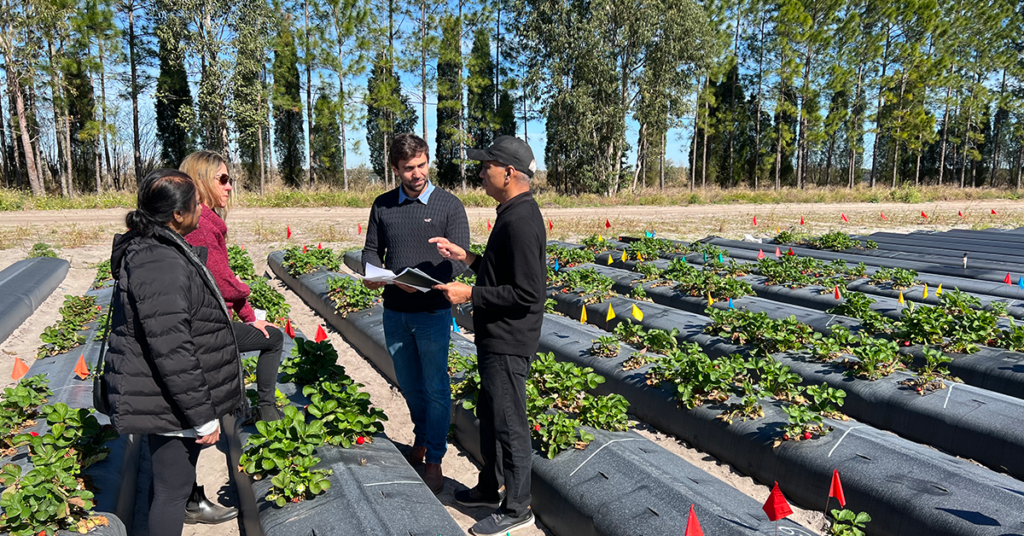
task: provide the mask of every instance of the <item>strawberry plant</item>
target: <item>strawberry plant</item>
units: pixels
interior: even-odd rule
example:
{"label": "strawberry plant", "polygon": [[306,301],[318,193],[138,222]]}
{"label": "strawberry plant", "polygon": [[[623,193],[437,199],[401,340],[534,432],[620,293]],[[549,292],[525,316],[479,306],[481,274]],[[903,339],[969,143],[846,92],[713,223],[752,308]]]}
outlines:
{"label": "strawberry plant", "polygon": [[659,258],[662,253],[668,253],[675,254],[688,252],[688,248],[677,244],[669,240],[649,237],[645,237],[637,241],[633,242],[628,246],[627,251],[628,258],[633,260],[648,261]]}
{"label": "strawberry plant", "polygon": [[645,262],[636,264],[634,270],[644,276],[641,280],[645,282],[655,280],[661,276],[662,272],[654,263]]}
{"label": "strawberry plant", "polygon": [[800,322],[793,316],[782,319],[773,319],[763,312],[751,312],[746,310],[728,309],[717,309],[709,307],[705,312],[713,321],[704,331],[729,339],[739,345],[751,344],[758,351],[767,354],[800,349],[813,339],[813,329]]}
{"label": "strawberry plant", "polygon": [[831,361],[839,358],[844,354],[848,354],[852,352],[852,347],[854,342],[850,330],[843,326],[835,325],[831,327],[831,333],[825,337],[816,332],[811,341],[811,351],[813,356],[820,361]]}
{"label": "strawberry plant", "polygon": [[486,244],[471,244],[469,250],[472,253],[477,256],[483,256],[486,248]]}
{"label": "strawberry plant", "polygon": [[764,417],[764,410],[760,400],[760,393],[752,389],[751,394],[743,397],[740,403],[736,404],[731,404],[728,410],[717,417],[728,424],[732,424],[737,417],[743,421],[750,420],[754,420]]}
{"label": "strawberry plant", "polygon": [[1018,325],[1010,318],[1010,328],[1002,333],[995,343],[996,346],[1018,352],[1024,351],[1024,325]]}
{"label": "strawberry plant", "polygon": [[250,296],[247,298],[251,306],[265,311],[267,320],[273,323],[282,322],[287,318],[290,312],[290,305],[286,303],[284,295],[274,289],[264,277],[257,277],[246,282],[250,288]]}
{"label": "strawberry plant", "polygon": [[617,338],[609,335],[607,336],[601,336],[594,340],[590,351],[591,355],[598,357],[617,357],[618,355],[620,346]]}
{"label": "strawberry plant", "polygon": [[637,348],[643,348],[644,337],[646,330],[639,324],[635,324],[631,322],[624,322],[619,324],[613,329],[613,334],[622,342]]}
{"label": "strawberry plant", "polygon": [[879,285],[886,282],[890,282],[892,289],[907,289],[913,287],[916,283],[916,279],[918,275],[916,271],[895,267],[897,268],[881,267],[870,277],[870,283],[874,285]]}
{"label": "strawberry plant", "polygon": [[227,247],[227,251],[229,267],[233,274],[243,282],[247,282],[256,279],[256,275],[254,265],[247,252],[239,246],[234,244]]}
{"label": "strawberry plant", "polygon": [[709,293],[716,299],[739,298],[753,293],[751,285],[745,281],[728,277],[723,277],[708,269],[700,270],[679,259],[674,259],[661,276],[666,280],[676,282],[675,290],[689,296],[704,296]]}
{"label": "strawberry plant", "polygon": [[781,231],[774,237],[773,242],[777,244],[795,244],[804,242],[809,236],[805,233],[795,233],[788,230]]}
{"label": "strawberry plant", "polygon": [[800,392],[799,384],[802,379],[796,374],[791,372],[790,367],[773,360],[768,356],[757,361],[758,383],[762,390],[781,400],[792,400],[798,396]]}
{"label": "strawberry plant", "polygon": [[89,511],[94,507],[93,493],[85,489],[83,483],[67,472],[53,466],[37,466],[26,472],[18,465],[9,463],[0,468],[0,481],[6,488],[0,498],[0,507],[5,513],[0,519],[0,529],[12,536],[26,536],[40,534],[56,534],[60,530],[73,530],[84,529],[90,525]]}
{"label": "strawberry plant", "polygon": [[336,272],[340,267],[339,256],[329,248],[318,249],[314,247],[301,248],[296,245],[285,250],[282,265],[290,276],[295,277],[315,271],[321,268]]}
{"label": "strawberry plant", "polygon": [[805,390],[808,408],[812,411],[821,414],[830,418],[843,418],[844,416],[837,409],[844,405],[846,394],[844,390],[830,387],[823,382],[820,386],[808,385]]}
{"label": "strawberry plant", "polygon": [[833,429],[830,427],[825,427],[822,416],[818,413],[806,406],[790,404],[782,407],[788,418],[788,424],[783,427],[784,435],[795,441],[811,439],[816,435],[822,436],[826,435]]}
{"label": "strawberry plant", "polygon": [[829,314],[837,314],[859,319],[863,330],[868,333],[889,333],[895,329],[894,322],[871,308],[876,301],[861,293],[849,293],[841,304],[828,310]]}
{"label": "strawberry plant", "polygon": [[339,381],[351,383],[346,374],[345,369],[342,365],[337,364],[338,353],[328,339],[318,343],[301,337],[296,337],[294,346],[291,352],[291,358],[284,361],[279,370],[283,375],[281,379],[284,383],[292,382],[304,385],[315,384],[323,379],[329,381]]}
{"label": "strawberry plant", "polygon": [[388,419],[382,410],[371,407],[370,394],[360,391],[362,384],[348,383],[321,382],[315,385],[308,385],[303,388],[303,395],[310,396],[311,403],[305,408],[307,412],[324,423],[325,442],[348,448],[360,437],[370,437],[384,431],[383,421]]}
{"label": "strawberry plant", "polygon": [[578,414],[578,418],[583,425],[599,429],[613,431],[625,431],[628,427],[627,411],[629,406],[627,399],[623,396],[618,394],[610,394],[603,396],[587,396],[583,398]]}
{"label": "strawberry plant", "polygon": [[350,277],[343,276],[327,279],[328,294],[334,302],[337,312],[346,318],[349,313],[370,308],[378,302],[382,294],[382,289],[373,290],[366,287],[360,282]]}
{"label": "strawberry plant", "polygon": [[902,360],[906,358],[899,353],[899,346],[895,342],[887,340],[874,338],[864,335],[859,338],[860,345],[853,348],[853,354],[859,361],[846,360],[843,364],[848,367],[848,375],[861,377],[870,380],[876,380],[887,376],[904,367]]}
{"label": "strawberry plant", "polygon": [[326,437],[323,421],[315,420],[307,424],[302,414],[293,406],[286,406],[283,419],[269,422],[259,420],[256,424],[257,432],[249,437],[246,450],[240,458],[241,469],[258,480],[271,475],[272,486],[264,498],[280,507],[289,502],[297,502],[311,498],[331,487],[328,478],[332,471],[312,469],[321,461],[312,455],[316,448],[324,444]]}
{"label": "strawberry plant", "polygon": [[466,272],[455,277],[454,281],[463,283],[472,286],[476,284],[477,275]]}
{"label": "strawberry plant", "polygon": [[556,314],[555,308],[558,303],[555,299],[547,298],[545,301],[545,313],[550,314]]}
{"label": "strawberry plant", "polygon": [[859,246],[859,242],[852,239],[849,234],[841,231],[835,231],[821,235],[816,239],[812,239],[809,244],[816,248],[824,250],[840,251]]}
{"label": "strawberry plant", "polygon": [[461,380],[453,384],[451,388],[451,395],[453,400],[462,400],[462,405],[464,409],[475,411],[477,403],[477,396],[481,387],[481,380],[475,355],[464,355],[454,349],[454,344],[450,344],[448,359],[449,365],[449,374],[452,378],[461,376]]}
{"label": "strawberry plant", "polygon": [[549,245],[547,248],[548,262],[553,263],[557,260],[561,267],[573,267],[580,264],[594,262],[595,254],[586,249],[569,248],[557,245]]}
{"label": "strawberry plant", "polygon": [[599,302],[613,295],[611,290],[615,282],[608,277],[600,274],[592,268],[567,271],[563,274],[561,285],[561,292],[566,293],[575,292],[584,298],[584,303],[590,304]]}
{"label": "strawberry plant", "polygon": [[541,450],[549,459],[553,459],[558,453],[571,448],[581,449],[594,440],[594,436],[588,432],[580,428],[582,424],[579,419],[573,418],[561,412],[556,412],[552,414],[542,413],[530,418],[529,422],[531,426],[532,436],[539,441]]}
{"label": "strawberry plant", "polygon": [[870,515],[864,512],[856,513],[852,511],[844,509],[840,510],[835,509],[830,512],[834,520],[833,524],[829,527],[828,536],[865,536],[866,524],[871,521]]}
{"label": "strawberry plant", "polygon": [[581,240],[581,244],[592,253],[596,254],[613,249],[609,241],[600,235],[594,234],[596,235],[591,235]]}
{"label": "strawberry plant", "polygon": [[94,288],[100,288],[108,281],[112,281],[112,276],[110,260],[108,259],[98,263],[93,267],[98,269],[92,286]]}

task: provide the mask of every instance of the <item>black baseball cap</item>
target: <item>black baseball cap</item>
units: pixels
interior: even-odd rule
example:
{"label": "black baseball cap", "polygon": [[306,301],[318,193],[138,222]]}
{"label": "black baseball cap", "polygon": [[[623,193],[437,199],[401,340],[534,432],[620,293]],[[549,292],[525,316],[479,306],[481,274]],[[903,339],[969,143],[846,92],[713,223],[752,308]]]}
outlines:
{"label": "black baseball cap", "polygon": [[506,166],[510,166],[532,178],[536,169],[536,161],[532,150],[528,144],[513,136],[504,135],[495,139],[489,148],[483,149],[468,149],[466,153],[469,160],[484,161],[496,161]]}

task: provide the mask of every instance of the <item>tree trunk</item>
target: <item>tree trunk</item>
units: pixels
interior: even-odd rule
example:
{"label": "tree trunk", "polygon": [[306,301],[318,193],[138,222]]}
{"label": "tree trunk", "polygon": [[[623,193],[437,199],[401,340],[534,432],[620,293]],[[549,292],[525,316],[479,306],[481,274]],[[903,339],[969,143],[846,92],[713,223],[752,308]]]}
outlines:
{"label": "tree trunk", "polygon": [[259,141],[258,146],[260,157],[260,196],[264,195],[265,191],[265,154],[262,133],[262,126],[257,126],[257,132]]}
{"label": "tree trunk", "polygon": [[738,82],[739,61],[738,54],[738,44],[741,25],[742,7],[742,3],[738,3],[737,8],[735,28],[733,56],[736,67],[732,82],[732,87],[730,97],[730,123],[731,127],[729,131],[729,176],[728,185],[731,189],[733,185],[734,176],[734,133],[736,129],[736,120],[735,99]]}
{"label": "tree trunk", "polygon": [[1006,73],[1006,69],[1004,68],[1000,87],[999,98],[997,102],[995,117],[995,126],[993,138],[994,145],[993,150],[993,154],[990,177],[990,186],[995,187],[996,174],[999,163],[999,158],[1000,140],[1002,121],[1000,117],[999,112],[1002,107],[1002,100],[1005,89]]}
{"label": "tree trunk", "polygon": [[[876,110],[876,133],[873,145],[872,162],[870,174],[870,187],[874,188],[876,184],[876,173],[878,158],[878,151],[879,139],[881,136],[880,126],[881,118],[881,113],[885,103],[884,90],[881,86],[879,89],[878,102]],[[882,61],[882,67],[881,78],[883,85],[886,74],[888,65],[888,54],[891,43],[891,27],[888,29]]]}
{"label": "tree trunk", "polygon": [[[898,175],[898,170],[899,148],[900,144],[899,139],[900,128],[898,125],[895,134],[893,137],[894,149],[893,169],[892,178],[892,188],[896,187]],[[906,71],[904,70],[901,78],[900,95],[897,106],[898,110],[901,109],[906,85]]]}
{"label": "tree trunk", "polygon": [[695,99],[695,107],[694,124],[690,173],[690,192],[694,190],[696,178],[696,161],[697,137],[699,118],[699,109],[700,93],[703,85],[703,81],[699,79],[697,93]]}
{"label": "tree trunk", "polygon": [[667,128],[666,131],[662,133],[662,145],[660,157],[659,176],[659,189],[664,191],[665,185],[665,162],[667,146]]}
{"label": "tree trunk", "polygon": [[137,184],[142,178],[141,143],[139,120],[139,114],[138,97],[139,89],[138,85],[136,51],[135,46],[136,36],[134,28],[134,6],[130,4],[127,9],[128,21],[128,37],[127,42],[129,51],[130,83],[130,97],[132,104],[133,138],[133,156],[135,179]]}
{"label": "tree trunk", "polygon": [[[98,56],[100,68],[99,72],[101,93],[101,104],[100,109],[101,115],[102,137],[105,167],[108,175],[112,175],[113,169],[111,162],[108,141],[107,127],[106,108],[105,79],[105,71],[104,50],[102,40],[98,41]],[[115,179],[114,184],[115,189],[119,189],[119,185]]]}
{"label": "tree trunk", "polygon": [[306,56],[305,61],[307,83],[306,92],[306,97],[307,107],[306,111],[308,128],[306,133],[307,135],[307,175],[309,187],[313,185],[315,179],[312,165],[313,155],[312,135],[313,127],[313,117],[312,80],[311,76],[312,70],[312,52],[310,46],[309,29],[309,2],[305,0],[303,1],[305,17],[305,52]]}
{"label": "tree trunk", "polygon": [[7,71],[7,77],[9,88],[14,97],[19,129],[25,160],[27,176],[32,193],[37,197],[45,194],[41,176],[39,176],[28,128],[27,116],[24,99],[20,85],[20,80],[8,62]]}
{"label": "tree trunk", "polygon": [[[940,158],[937,182],[939,187],[942,185],[947,147],[947,138],[949,115],[949,98],[951,88],[947,86],[946,102],[943,120],[943,124],[942,137],[940,147]],[[952,74],[952,65],[950,71]]]}
{"label": "tree trunk", "polygon": [[427,52],[425,44],[426,32],[426,0],[421,0],[421,95],[422,117],[422,133],[423,140],[428,140],[427,109]]}
{"label": "tree trunk", "polygon": [[797,169],[796,176],[798,189],[803,189],[804,185],[804,174],[806,173],[805,154],[806,149],[805,145],[806,141],[806,115],[803,111],[807,97],[807,86],[809,82],[810,69],[813,56],[808,45],[801,89],[800,105],[798,109],[798,118],[797,122],[799,131],[797,139]]}
{"label": "tree trunk", "polygon": [[761,115],[760,117],[762,102],[763,74],[764,38],[764,30],[765,18],[762,13],[760,28],[760,38],[761,44],[759,48],[758,73],[758,83],[757,102],[755,124],[755,138],[754,155],[753,180],[754,190],[757,190],[759,181],[761,157],[760,150],[761,126]]}

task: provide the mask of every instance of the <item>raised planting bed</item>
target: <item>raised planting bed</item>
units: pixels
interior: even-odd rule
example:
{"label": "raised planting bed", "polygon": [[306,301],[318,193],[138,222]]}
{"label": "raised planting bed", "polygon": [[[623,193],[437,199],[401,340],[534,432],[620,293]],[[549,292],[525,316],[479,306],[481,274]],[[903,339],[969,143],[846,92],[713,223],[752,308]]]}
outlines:
{"label": "raised planting bed", "polygon": [[[690,466],[677,457],[632,433],[591,431],[595,438],[584,450],[570,449],[550,459],[537,452],[534,457],[534,511],[555,534],[573,535],[622,534],[674,534],[685,524],[686,504],[695,503],[702,525],[718,534],[774,534],[774,529],[759,512],[757,503]],[[395,378],[385,346],[379,305],[343,316],[335,311],[333,301],[326,297],[326,283],[319,273],[286,279],[287,273],[281,278],[301,296],[314,297],[308,303],[343,334],[356,348],[394,382]],[[456,439],[479,460],[479,433],[471,412],[458,405],[454,420]],[[790,521],[779,525],[791,534],[811,534]],[[461,337],[453,336],[457,348],[470,352],[473,347]],[[276,273],[280,266],[271,253],[270,266]]]}
{"label": "raised planting bed", "polygon": [[[832,433],[807,440],[778,442],[786,426],[792,424],[778,401],[760,400],[764,416],[746,420],[734,416],[730,425],[720,416],[742,402],[737,395],[721,403],[709,403],[688,409],[680,404],[675,390],[649,386],[646,374],[652,367],[651,363],[625,372],[622,367],[634,356],[624,344],[613,357],[591,357],[592,340],[608,334],[568,318],[546,315],[542,349],[554,352],[558,359],[593,368],[608,379],[596,392],[624,394],[638,417],[664,431],[674,434],[734,466],[741,472],[769,485],[777,480],[788,498],[808,508],[822,509],[833,469],[839,469],[850,506],[871,514],[870,534],[894,535],[979,534],[1001,535],[1019,522],[1022,484],[1018,481],[857,422],[825,419],[824,424],[833,427]],[[657,325],[685,327],[676,319],[664,319],[657,305],[644,310],[644,324],[650,318],[658,320]],[[853,402],[848,394],[845,411]],[[613,304],[626,304],[620,299],[612,299]],[[595,313],[602,313],[601,306],[596,306]],[[724,352],[729,344],[717,347]]]}
{"label": "raised planting bed", "polygon": [[17,261],[0,272],[0,310],[3,314],[0,318],[0,343],[6,340],[38,307],[60,284],[66,276],[69,269],[69,263],[62,259],[46,257],[37,257]]}
{"label": "raised planting bed", "polygon": [[900,234],[890,233],[876,233],[864,238],[877,242],[881,251],[904,253],[926,254],[931,258],[946,258],[953,262],[961,260],[964,252],[969,252],[969,258],[1018,266],[1024,268],[1024,258],[1015,252],[1012,244],[1003,243],[983,242],[972,239],[952,236],[935,236],[925,233]]}

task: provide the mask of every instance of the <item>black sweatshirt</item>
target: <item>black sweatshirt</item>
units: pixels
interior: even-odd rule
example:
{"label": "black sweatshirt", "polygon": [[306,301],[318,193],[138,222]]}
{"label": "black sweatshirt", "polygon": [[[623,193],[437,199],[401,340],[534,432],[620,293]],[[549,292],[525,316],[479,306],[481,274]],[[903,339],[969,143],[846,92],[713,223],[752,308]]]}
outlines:
{"label": "black sweatshirt", "polygon": [[[371,209],[362,257],[363,263],[386,268],[397,274],[408,267],[414,267],[446,284],[466,270],[465,263],[443,258],[434,244],[427,242],[432,237],[445,237],[455,244],[468,249],[470,242],[468,221],[464,206],[456,196],[435,186],[426,205],[419,200],[407,199],[399,205],[399,188],[384,193],[376,198]],[[423,312],[449,308],[451,305],[440,291],[408,293],[395,285],[386,285],[383,294],[384,308],[400,312]]]}
{"label": "black sweatshirt", "polygon": [[472,295],[475,336],[476,345],[481,353],[504,354],[531,357],[536,353],[539,344],[546,294],[546,231],[541,213],[531,191],[527,191],[498,206],[496,219],[484,253],[471,266],[478,275]]}

